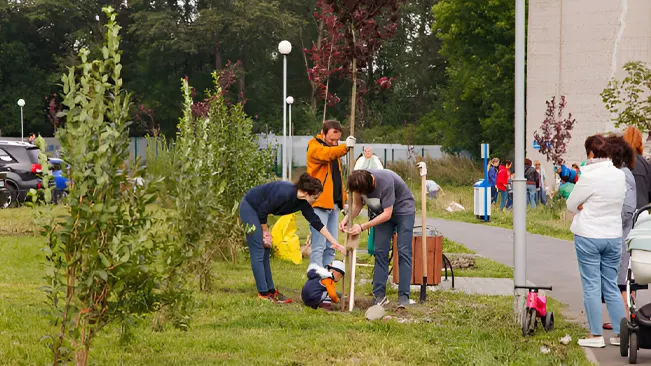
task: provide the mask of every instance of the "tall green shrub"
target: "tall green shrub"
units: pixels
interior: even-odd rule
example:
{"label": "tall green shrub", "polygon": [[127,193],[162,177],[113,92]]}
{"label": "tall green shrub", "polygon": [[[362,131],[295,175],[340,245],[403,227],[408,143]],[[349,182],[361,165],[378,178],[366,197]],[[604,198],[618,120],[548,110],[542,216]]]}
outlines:
{"label": "tall green shrub", "polygon": [[119,42],[120,26],[115,22],[116,15],[111,7],[103,9],[108,19],[106,36],[101,59],[89,60],[89,50],[80,50],[81,66],[70,68],[62,78],[63,90],[63,105],[67,108],[65,128],[58,130],[63,158],[71,165],[69,204],[65,215],[54,220],[44,233],[49,241],[45,250],[48,263],[46,292],[51,306],[52,332],[48,338],[54,364],[73,362],[77,365],[87,365],[89,350],[96,335],[108,324],[118,322],[124,328],[132,316],[153,312],[161,295],[158,290],[165,263],[166,242],[156,237],[155,220],[147,206],[154,200],[153,187],[133,185],[133,178],[141,173],[137,167],[124,168],[128,155],[128,114],[131,98],[122,88]]}
{"label": "tall green shrub", "polygon": [[181,237],[185,252],[193,259],[191,269],[198,277],[201,290],[209,290],[212,277],[211,267],[214,259],[236,260],[237,254],[242,248],[244,229],[239,222],[237,211],[238,205],[245,192],[252,187],[264,182],[273,161],[271,151],[266,149],[260,150],[252,133],[252,120],[245,115],[241,105],[229,105],[223,98],[224,91],[220,86],[218,74],[213,74],[215,88],[208,92],[208,97],[204,102],[194,103],[192,99],[192,90],[187,79],[182,81],[182,90],[184,97],[184,107],[183,116],[179,122],[175,150],[177,165],[173,173],[176,184],[176,212],[173,225]]}

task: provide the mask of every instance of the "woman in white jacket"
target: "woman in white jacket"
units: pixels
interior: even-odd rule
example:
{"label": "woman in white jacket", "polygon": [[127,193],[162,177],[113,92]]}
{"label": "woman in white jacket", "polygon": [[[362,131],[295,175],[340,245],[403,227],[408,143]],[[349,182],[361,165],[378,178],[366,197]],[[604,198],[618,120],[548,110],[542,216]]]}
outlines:
{"label": "woman in white jacket", "polygon": [[623,301],[617,285],[617,274],[621,258],[622,224],[621,214],[626,191],[626,182],[624,173],[615,167],[609,158],[611,146],[601,134],[586,138],[585,147],[588,158],[585,166],[580,169],[582,174],[567,201],[567,209],[575,214],[570,230],[575,234],[574,240],[578,263],[582,281],[585,308],[591,335],[578,341],[579,345],[586,347],[606,347],[602,331],[602,313],[601,300],[602,294],[607,307],[615,336],[609,340],[612,345],[619,345],[620,320],[625,316]]}

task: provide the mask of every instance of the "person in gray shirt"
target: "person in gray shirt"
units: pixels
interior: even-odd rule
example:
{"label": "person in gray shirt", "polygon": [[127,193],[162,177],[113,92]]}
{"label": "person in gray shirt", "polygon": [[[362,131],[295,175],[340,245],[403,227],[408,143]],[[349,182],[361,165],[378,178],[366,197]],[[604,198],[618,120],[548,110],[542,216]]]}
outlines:
{"label": "person in gray shirt", "polygon": [[399,281],[398,303],[401,308],[409,304],[410,288],[410,280],[412,276],[412,241],[415,218],[415,201],[412,193],[404,181],[394,171],[369,169],[355,171],[348,177],[348,189],[353,195],[353,203],[352,214],[355,218],[359,213],[363,205],[367,205],[370,219],[367,223],[349,225],[349,215],[345,216],[340,224],[340,230],[353,235],[358,235],[364,230],[375,227],[375,265],[373,283],[373,292],[375,299],[375,303],[379,303],[385,298],[388,275],[389,260],[388,255],[392,237],[395,230],[398,235],[397,244],[399,264]]}

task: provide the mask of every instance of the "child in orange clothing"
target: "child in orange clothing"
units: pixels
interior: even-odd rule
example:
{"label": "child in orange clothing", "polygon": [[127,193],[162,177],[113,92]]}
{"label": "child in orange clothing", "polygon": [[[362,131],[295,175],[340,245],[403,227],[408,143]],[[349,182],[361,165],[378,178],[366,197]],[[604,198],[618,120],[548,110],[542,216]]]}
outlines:
{"label": "child in orange clothing", "polygon": [[339,303],[339,298],[335,289],[335,283],[341,279],[345,273],[345,267],[343,262],[339,261],[335,261],[324,268],[313,263],[308,268],[308,279],[302,290],[301,296],[305,305],[316,309],[329,297],[332,302]]}

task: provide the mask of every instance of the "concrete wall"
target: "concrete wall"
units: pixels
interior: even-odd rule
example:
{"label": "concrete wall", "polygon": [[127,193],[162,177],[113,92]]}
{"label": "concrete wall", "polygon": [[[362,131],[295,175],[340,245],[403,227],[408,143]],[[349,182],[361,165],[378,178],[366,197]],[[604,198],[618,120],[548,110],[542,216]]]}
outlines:
{"label": "concrete wall", "polygon": [[[571,164],[585,159],[583,144],[587,136],[599,132],[615,131],[611,116],[604,106],[600,94],[613,76],[622,79],[624,74],[621,70],[625,63],[631,61],[651,62],[651,0],[529,0],[527,59],[527,121],[526,150],[528,158],[545,160],[533,146],[533,132],[539,128],[543,120],[546,107],[545,102],[555,96],[565,95],[568,103],[567,109],[577,120],[565,159]],[[547,172],[552,168],[548,163]]]}

